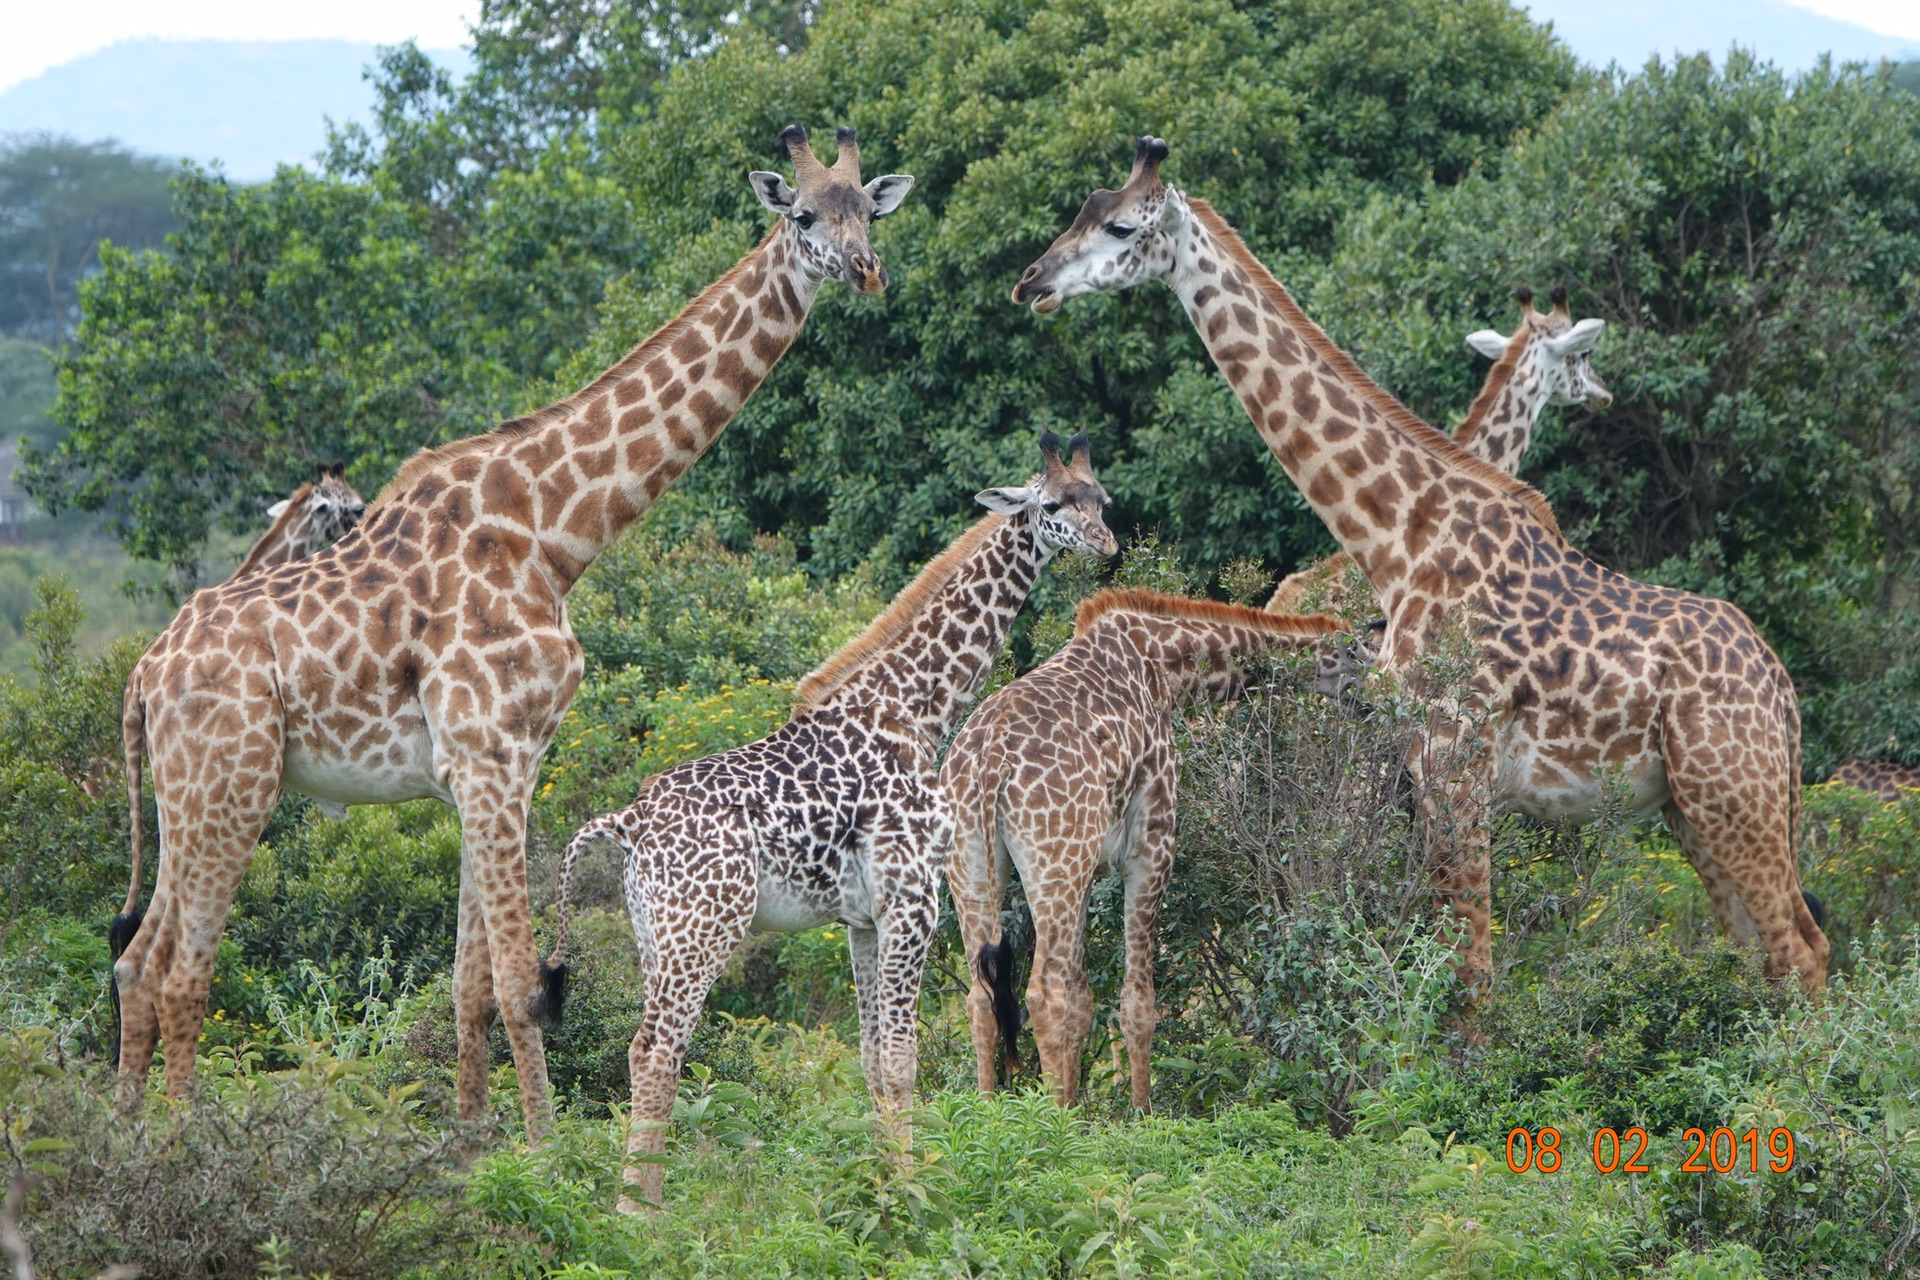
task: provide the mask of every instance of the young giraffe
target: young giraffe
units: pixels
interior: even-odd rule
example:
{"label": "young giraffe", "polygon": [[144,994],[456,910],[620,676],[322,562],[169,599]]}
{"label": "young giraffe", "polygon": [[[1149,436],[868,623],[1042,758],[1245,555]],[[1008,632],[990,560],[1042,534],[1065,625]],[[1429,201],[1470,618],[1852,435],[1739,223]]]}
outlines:
{"label": "young giraffe", "polygon": [[308,557],[336,543],[359,524],[367,507],[364,499],[343,477],[344,463],[316,464],[313,480],[298,487],[289,497],[273,505],[267,513],[274,524],[256,541],[231,578]]}
{"label": "young giraffe", "polygon": [[[1521,307],[1521,322],[1510,339],[1489,328],[1468,334],[1465,345],[1495,362],[1453,438],[1456,444],[1509,475],[1515,475],[1527,452],[1536,423],[1548,405],[1580,405],[1596,411],[1612,405],[1611,393],[1591,368],[1591,352],[1604,331],[1605,321],[1595,318],[1572,322],[1565,286],[1555,286],[1550,292],[1552,311],[1543,314],[1533,307],[1533,293],[1525,287],[1514,290]],[[1354,562],[1345,552],[1337,552],[1282,579],[1267,604],[1270,613],[1296,613],[1311,594],[1324,607],[1344,612],[1353,584],[1348,571]]]}
{"label": "young giraffe", "polygon": [[1157,911],[1172,871],[1178,774],[1172,717],[1174,703],[1238,697],[1244,686],[1237,662],[1269,646],[1306,644],[1341,630],[1329,616],[1277,616],[1257,609],[1136,590],[1107,590],[1080,605],[1072,641],[1048,661],[990,696],[967,722],[946,757],[940,775],[956,829],[946,875],[972,975],[968,1006],[980,1088],[990,1092],[995,1086],[997,1043],[1016,1069],[1019,1004],[1013,987],[1013,948],[1002,936],[1000,912],[1009,864],[1019,872],[1036,934],[1027,999],[1042,1070],[1063,1105],[1073,1104],[1093,1003],[1085,966],[1086,911],[1094,878],[1107,869],[1124,877],[1125,978],[1118,1011],[1129,1060],[1133,1106],[1144,1111],[1150,1104],[1150,1046],[1157,1018],[1153,973]]}
{"label": "young giraffe", "polygon": [[1851,759],[1839,766],[1829,781],[1842,783],[1874,793],[1883,801],[1890,803],[1899,799],[1901,790],[1920,789],[1920,765],[1901,765],[1887,761]]}
{"label": "young giraffe", "polygon": [[[633,805],[583,826],[563,854],[558,889],[559,937],[551,963],[564,963],[571,868],[584,846],[605,835],[625,851],[625,895],[644,972],[645,1008],[631,1047],[630,1158],[660,1153],[690,1036],[711,985],[749,930],[797,931],[840,920],[848,925],[860,1023],[863,1071],[877,1106],[890,1116],[910,1104],[917,1068],[915,1019],[922,971],[936,922],[939,866],[952,826],[935,771],[939,746],[989,674],[1012,623],[1046,562],[1059,550],[1082,549],[1109,556],[1118,549],[1101,516],[1108,499],[1090,468],[1085,435],[1074,437],[1066,464],[1050,431],[1041,438],[1046,468],[1022,489],[987,489],[977,499],[993,511],[933,560],[867,629],[799,683],[791,722],[761,741],[676,767],[649,779]],[[623,1212],[661,1200],[662,1166],[633,1160],[623,1176],[641,1199],[622,1198]]]}
{"label": "young giraffe", "polygon": [[1411,765],[1419,772],[1446,758],[1474,761],[1448,782],[1456,834],[1440,840],[1441,813],[1430,807],[1425,828],[1443,856],[1437,889],[1463,921],[1461,974],[1471,990],[1490,972],[1488,810],[1496,806],[1551,820],[1590,820],[1617,771],[1637,812],[1662,811],[1707,888],[1720,923],[1741,940],[1759,938],[1774,976],[1797,971],[1809,989],[1823,987],[1830,948],[1798,886],[1794,838],[1800,799],[1798,707],[1788,673],[1749,621],[1735,606],[1675,589],[1640,584],[1595,564],[1564,542],[1546,500],[1421,421],[1370,379],[1316,326],[1210,205],[1161,183],[1166,143],[1144,137],[1125,187],[1091,194],[1071,225],[1022,276],[1012,296],[1045,316],[1071,297],[1165,277],[1268,446],[1371,584],[1387,618],[1380,654],[1387,667],[1404,667],[1456,619],[1477,628],[1482,648],[1468,707],[1436,706]]}
{"label": "young giraffe", "polygon": [[[459,1113],[471,1119],[486,1108],[488,1027],[497,1010],[506,1020],[530,1140],[548,1131],[548,1087],[538,1021],[559,1003],[561,974],[542,975],[529,918],[524,849],[528,803],[537,768],[581,677],[583,656],[569,628],[563,599],[588,564],[702,455],[796,337],[823,279],[839,278],[866,295],[883,292],[887,278],[867,240],[870,221],[898,207],[913,179],[892,174],[861,185],[855,133],[843,128],[835,166],[821,165],[797,125],[781,134],[795,168],[795,187],[770,171],[749,175],[756,196],[780,219],[752,253],[582,392],[488,434],[422,452],[404,466],[353,534],[321,554],[195,593],[131,674],[123,724],[134,865],[128,901],[110,934],[126,946],[113,971],[126,1010],[120,1036],[120,1105],[137,1104],[157,1038],[164,1041],[169,1094],[188,1088],[218,939],[259,835],[283,788],[341,805],[439,797],[460,810],[463,850],[455,975]],[[141,752],[151,756],[163,839],[157,882],[144,922],[138,916]]]}

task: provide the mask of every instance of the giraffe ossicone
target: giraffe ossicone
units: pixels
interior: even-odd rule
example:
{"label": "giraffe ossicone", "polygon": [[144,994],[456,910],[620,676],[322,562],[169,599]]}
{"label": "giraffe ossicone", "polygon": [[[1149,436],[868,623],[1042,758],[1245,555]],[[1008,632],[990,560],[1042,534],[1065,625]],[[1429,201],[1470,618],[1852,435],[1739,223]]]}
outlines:
{"label": "giraffe ossicone", "polygon": [[1436,889],[1461,920],[1461,973],[1470,989],[1491,973],[1489,817],[1503,809],[1551,820],[1591,820],[1618,776],[1636,813],[1662,812],[1707,889],[1720,924],[1738,939],[1760,941],[1774,977],[1797,972],[1809,989],[1824,987],[1830,947],[1800,889],[1794,846],[1801,788],[1798,702],[1785,668],[1746,616],[1727,602],[1634,581],[1594,563],[1565,542],[1545,497],[1437,432],[1369,378],[1304,312],[1217,211],[1161,181],[1165,142],[1140,138],[1131,175],[1119,191],[1095,191],[1050,248],[1024,272],[1012,296],[1044,316],[1075,296],[1164,278],[1263,439],[1373,589],[1387,620],[1378,650],[1382,665],[1401,669],[1457,625],[1473,628],[1481,651],[1465,703],[1438,697],[1409,765],[1419,774],[1445,759],[1472,763],[1429,780],[1423,828],[1437,866]]}
{"label": "giraffe ossicone", "polygon": [[931,562],[865,630],[800,682],[791,721],[763,740],[675,767],[648,779],[633,804],[585,824],[562,855],[558,889],[558,941],[548,963],[556,971],[565,965],[572,866],[588,844],[605,837],[623,849],[624,895],[639,952],[645,990],[642,1020],[630,1047],[631,1111],[623,1211],[660,1201],[664,1138],[686,1051],[710,987],[749,931],[797,931],[837,921],[847,924],[859,1013],[862,1068],[877,1108],[901,1128],[917,1074],[916,1012],[921,976],[937,920],[937,884],[953,824],[937,776],[937,750],[990,674],[1013,621],[1047,561],[1062,549],[1112,555],[1118,548],[1101,515],[1108,500],[1092,470],[1085,435],[1075,437],[1064,460],[1050,431],[1041,439],[1046,468],[1023,487],[985,490],[976,497],[991,511]]}
{"label": "giraffe ossicone", "polygon": [[1178,776],[1172,712],[1176,703],[1237,698],[1244,687],[1243,660],[1265,649],[1313,644],[1339,632],[1340,622],[1325,615],[1277,616],[1261,610],[1140,590],[1106,590],[1081,603],[1072,640],[1046,662],[988,697],[959,733],[941,768],[941,780],[955,828],[946,874],[971,975],[968,1011],[981,1090],[996,1087],[996,1049],[1016,1068],[1020,1010],[1013,984],[1014,951],[1001,930],[1008,869],[1018,870],[1034,926],[1034,949],[1027,999],[1042,1070],[1063,1106],[1074,1103],[1081,1054],[1092,1023],[1092,994],[1086,975],[1085,938],[1089,894],[1099,873],[1114,871],[1123,877],[1125,972],[1118,1013],[1126,1044],[1134,1108],[1149,1109],[1151,1041],[1157,1015],[1153,974],[1156,914],[1172,872]]}
{"label": "giraffe ossicone", "polygon": [[[754,250],[624,358],[574,395],[483,435],[422,451],[400,468],[354,532],[321,553],[198,591],[143,655],[128,681],[122,727],[133,856],[129,896],[109,929],[119,1010],[119,1105],[129,1110],[140,1101],[156,1043],[164,1049],[168,1093],[178,1098],[190,1084],[218,941],[262,829],[284,789],[339,806],[437,797],[458,807],[462,831],[461,894],[453,986],[458,1034],[459,1113],[470,1120],[487,1108],[488,1030],[496,1014],[506,1023],[529,1139],[543,1140],[552,1123],[540,1021],[556,1012],[563,989],[535,950],[526,883],[526,816],[537,769],[581,678],[584,659],[567,620],[564,597],[588,564],[701,457],[796,338],[823,281],[837,279],[870,294],[887,282],[867,235],[872,221],[898,207],[913,182],[903,174],[861,183],[855,134],[843,129],[835,165],[821,165],[797,125],[779,136],[795,167],[795,183],[757,172],[748,183],[779,219]],[[162,838],[152,902],[140,913],[141,758],[152,766]]]}

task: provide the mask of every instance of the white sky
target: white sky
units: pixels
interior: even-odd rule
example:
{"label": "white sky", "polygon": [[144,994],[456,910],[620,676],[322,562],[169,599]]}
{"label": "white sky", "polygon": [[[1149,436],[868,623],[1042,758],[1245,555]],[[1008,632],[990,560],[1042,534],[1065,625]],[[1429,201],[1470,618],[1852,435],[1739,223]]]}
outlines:
{"label": "white sky", "polygon": [[0,0],[0,90],[121,40],[148,37],[183,39],[276,40],[327,38],[390,44],[413,38],[426,48],[456,47],[467,43],[467,24],[478,17],[479,0],[186,0]]}
{"label": "white sky", "polygon": [[[333,38],[388,44],[412,38],[429,48],[455,47],[466,43],[466,24],[478,16],[479,0],[322,0],[298,4],[281,0],[4,0],[0,8],[0,90],[120,40],[144,37],[191,39],[275,40]],[[1920,40],[1920,0],[1787,0],[1796,6],[1892,36]]]}

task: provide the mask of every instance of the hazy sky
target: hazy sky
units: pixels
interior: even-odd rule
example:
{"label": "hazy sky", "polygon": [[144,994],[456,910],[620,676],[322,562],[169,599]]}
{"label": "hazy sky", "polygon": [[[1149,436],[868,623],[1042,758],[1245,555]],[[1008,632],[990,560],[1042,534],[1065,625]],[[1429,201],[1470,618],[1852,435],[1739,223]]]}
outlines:
{"label": "hazy sky", "polygon": [[0,40],[0,90],[120,40],[144,37],[185,39],[278,40],[333,38],[388,44],[415,38],[423,47],[450,48],[467,43],[467,24],[478,16],[480,0],[321,0],[305,3],[252,0],[6,0],[5,38]]}
{"label": "hazy sky", "polygon": [[[265,3],[250,0],[9,0],[5,39],[0,41],[0,90],[119,40],[141,37],[252,40],[338,38],[385,44],[415,38],[425,47],[448,48],[465,44],[467,23],[477,17],[480,0],[322,0],[318,3]],[[1787,0],[1798,7],[1890,35],[1920,41],[1920,0]],[[1603,16],[1608,0],[1591,0],[1593,18]],[[1673,0],[1677,8],[1687,8],[1687,0]]]}

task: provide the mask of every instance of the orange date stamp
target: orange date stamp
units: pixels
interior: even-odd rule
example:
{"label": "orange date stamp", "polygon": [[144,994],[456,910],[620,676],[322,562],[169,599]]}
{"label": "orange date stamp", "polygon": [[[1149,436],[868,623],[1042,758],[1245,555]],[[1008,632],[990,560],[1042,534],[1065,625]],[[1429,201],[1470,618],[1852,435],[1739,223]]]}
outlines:
{"label": "orange date stamp", "polygon": [[[1768,1172],[1787,1173],[1794,1165],[1795,1139],[1791,1129],[1775,1128],[1767,1137],[1763,1146],[1757,1127],[1738,1133],[1725,1126],[1708,1131],[1700,1128],[1686,1129],[1682,1139],[1694,1149],[1679,1166],[1680,1172],[1729,1174],[1741,1169],[1758,1173],[1764,1164]],[[1592,1167],[1600,1174],[1653,1172],[1646,1159],[1651,1138],[1643,1128],[1631,1127],[1622,1132],[1606,1127],[1594,1134],[1591,1145]],[[1533,1130],[1514,1128],[1506,1141],[1506,1165],[1517,1174],[1532,1169],[1544,1174],[1555,1174],[1563,1168],[1562,1133],[1551,1126]]]}

